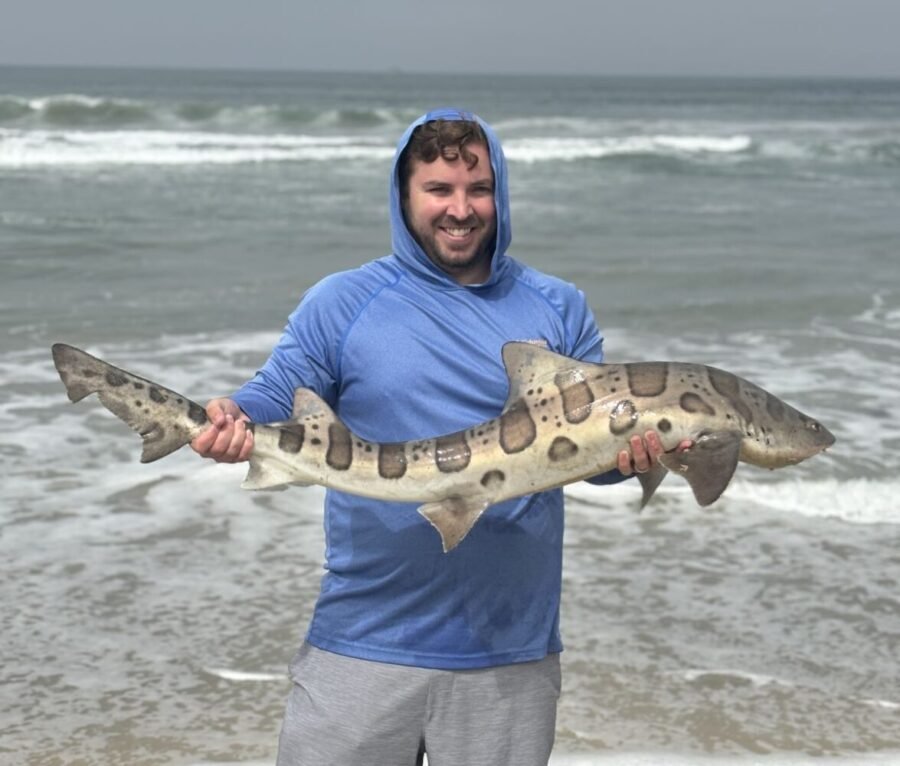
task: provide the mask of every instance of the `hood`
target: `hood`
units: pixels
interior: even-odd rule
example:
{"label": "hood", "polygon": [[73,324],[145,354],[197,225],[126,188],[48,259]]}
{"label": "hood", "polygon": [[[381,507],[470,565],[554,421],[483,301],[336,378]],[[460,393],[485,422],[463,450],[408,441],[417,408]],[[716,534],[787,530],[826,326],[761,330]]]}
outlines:
{"label": "hood", "polygon": [[490,285],[496,282],[507,267],[506,251],[511,241],[511,234],[506,161],[499,140],[490,126],[473,113],[451,108],[442,108],[428,112],[413,122],[406,130],[399,141],[392,166],[390,185],[390,213],[393,253],[408,268],[418,275],[454,287],[460,287],[450,276],[433,264],[407,228],[402,211],[398,175],[398,161],[414,130],[423,123],[437,119],[474,121],[480,124],[487,137],[489,152],[494,178],[494,196],[497,229],[494,252],[491,263],[491,275],[484,285],[471,287],[477,288]]}

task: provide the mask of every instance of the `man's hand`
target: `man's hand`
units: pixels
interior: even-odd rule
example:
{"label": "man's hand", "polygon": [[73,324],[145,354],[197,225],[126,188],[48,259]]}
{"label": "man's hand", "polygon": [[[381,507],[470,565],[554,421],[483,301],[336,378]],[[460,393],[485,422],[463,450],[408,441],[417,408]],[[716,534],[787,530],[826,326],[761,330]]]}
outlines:
{"label": "man's hand", "polygon": [[202,456],[214,459],[218,462],[233,463],[247,461],[253,447],[253,434],[245,427],[249,419],[233,400],[225,398],[211,400],[206,407],[206,412],[211,424],[208,428],[191,442],[192,449]]}
{"label": "man's hand", "polygon": [[[630,439],[630,450],[624,449],[619,452],[617,466],[620,472],[625,476],[629,476],[633,473],[647,473],[658,461],[659,456],[665,452],[658,434],[652,430],[646,432],[643,438],[639,435],[633,435]],[[683,440],[676,448],[676,452],[682,452],[690,448],[694,443],[690,440]]]}

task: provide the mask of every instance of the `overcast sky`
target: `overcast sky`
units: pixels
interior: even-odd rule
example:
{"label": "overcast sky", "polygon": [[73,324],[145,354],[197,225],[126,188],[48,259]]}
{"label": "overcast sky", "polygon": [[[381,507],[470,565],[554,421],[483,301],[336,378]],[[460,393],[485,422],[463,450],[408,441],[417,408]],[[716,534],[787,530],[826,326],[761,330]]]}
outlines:
{"label": "overcast sky", "polygon": [[0,5],[0,64],[262,68],[361,71],[635,74],[791,75],[900,77],[900,0],[446,0],[440,4],[423,0],[149,0],[137,3],[132,0],[4,0]]}

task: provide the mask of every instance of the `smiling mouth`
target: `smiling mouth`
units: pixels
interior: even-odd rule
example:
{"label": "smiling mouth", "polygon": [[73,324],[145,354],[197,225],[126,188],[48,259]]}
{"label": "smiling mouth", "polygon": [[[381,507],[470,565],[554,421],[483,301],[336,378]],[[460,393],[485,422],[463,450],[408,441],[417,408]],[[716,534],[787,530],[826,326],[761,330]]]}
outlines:
{"label": "smiling mouth", "polygon": [[441,227],[443,231],[453,238],[465,238],[475,230],[474,227]]}

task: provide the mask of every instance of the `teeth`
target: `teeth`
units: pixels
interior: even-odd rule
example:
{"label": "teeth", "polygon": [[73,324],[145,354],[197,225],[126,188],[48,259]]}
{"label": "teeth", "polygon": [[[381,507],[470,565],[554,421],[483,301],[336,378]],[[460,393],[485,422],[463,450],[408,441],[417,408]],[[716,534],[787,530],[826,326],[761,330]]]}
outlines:
{"label": "teeth", "polygon": [[465,236],[470,233],[474,229],[470,228],[450,227],[446,227],[445,230],[452,236],[460,237]]}

